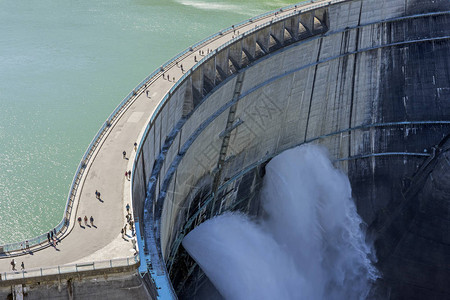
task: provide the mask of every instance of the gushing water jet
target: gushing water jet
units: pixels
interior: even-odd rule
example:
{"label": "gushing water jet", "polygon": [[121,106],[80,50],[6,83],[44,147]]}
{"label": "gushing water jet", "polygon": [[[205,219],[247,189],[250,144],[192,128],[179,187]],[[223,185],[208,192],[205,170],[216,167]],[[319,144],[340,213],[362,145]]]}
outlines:
{"label": "gushing water jet", "polygon": [[264,217],[253,219],[238,212],[228,212],[205,222],[189,233],[183,241],[183,245],[189,253],[197,262],[221,294],[228,299],[364,299],[368,295],[371,285],[380,275],[372,263],[375,257],[371,244],[366,242],[361,220],[351,197],[351,188],[348,178],[340,171],[334,168],[323,148],[311,145],[305,145],[286,151],[274,158],[267,166],[267,171],[261,193],[261,204],[264,210]]}

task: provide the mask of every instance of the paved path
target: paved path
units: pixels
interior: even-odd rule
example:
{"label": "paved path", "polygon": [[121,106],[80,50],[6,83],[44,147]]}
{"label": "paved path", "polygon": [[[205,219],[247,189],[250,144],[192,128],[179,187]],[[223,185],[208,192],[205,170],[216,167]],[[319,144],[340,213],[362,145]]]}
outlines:
{"label": "paved path", "polygon": [[[71,226],[56,248],[50,247],[37,251],[32,254],[24,254],[14,258],[20,271],[20,263],[24,262],[26,268],[36,268],[127,257],[133,256],[134,252],[130,238],[122,239],[120,232],[125,223],[125,206],[130,200],[130,183],[125,177],[125,170],[131,170],[135,154],[133,144],[138,141],[156,106],[175,83],[172,79],[178,80],[183,74],[180,68],[174,65],[167,69],[164,73],[170,75],[170,81],[163,79],[162,72],[149,88],[149,99],[144,91],[138,97],[113,124],[97,149],[91,160],[80,184],[75,201],[79,204],[72,214]],[[206,54],[208,49],[213,50],[217,48],[234,37],[234,32],[230,31],[208,42],[188,53],[180,62],[186,71],[195,64],[194,55],[199,61],[203,56],[198,55],[200,49]],[[262,19],[236,28],[236,32],[242,33],[271,20],[274,16],[270,15]],[[80,215],[83,219],[85,215],[94,217],[94,227],[86,226],[80,227],[74,219]],[[10,257],[0,258],[0,272],[6,272],[11,270]],[[95,190],[101,191],[101,201],[95,198]],[[277,17],[294,12],[293,9],[279,13]],[[127,153],[125,160],[122,156],[124,149]]]}

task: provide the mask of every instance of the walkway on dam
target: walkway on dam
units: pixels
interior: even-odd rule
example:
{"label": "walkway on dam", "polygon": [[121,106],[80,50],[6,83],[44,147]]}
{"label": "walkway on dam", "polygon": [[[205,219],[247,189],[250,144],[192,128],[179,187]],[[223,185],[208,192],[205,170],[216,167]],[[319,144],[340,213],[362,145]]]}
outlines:
{"label": "walkway on dam", "polygon": [[[146,89],[150,92],[143,91],[135,98],[115,121],[104,136],[89,162],[81,180],[77,193],[69,228],[56,247],[50,246],[31,253],[18,253],[14,258],[16,262],[16,269],[20,271],[20,264],[24,261],[25,269],[40,268],[77,263],[82,263],[128,257],[132,257],[135,253],[130,237],[123,239],[121,235],[121,230],[125,224],[126,204],[130,202],[130,182],[125,176],[125,171],[131,170],[135,155],[134,143],[139,141],[148,122],[157,105],[175,83],[183,74],[181,69],[175,63],[168,66],[164,72],[171,80],[164,79],[160,71],[158,78]],[[198,53],[200,49],[206,55],[209,50],[213,50],[234,38],[237,33],[242,33],[270,21],[275,15],[271,14],[261,19],[236,27],[236,33],[231,30],[208,41],[189,52],[178,61],[178,65],[182,64],[185,72],[196,64],[194,57],[198,60],[204,57]],[[0,273],[11,271],[11,257],[0,257]],[[88,226],[79,226],[76,218],[85,216],[94,218],[94,227]],[[277,13],[277,17],[292,13],[294,8]],[[96,199],[95,193],[97,189],[101,194],[101,200]],[[321,0],[301,7],[303,9],[316,4]],[[122,154],[123,150],[127,152],[125,160]]]}

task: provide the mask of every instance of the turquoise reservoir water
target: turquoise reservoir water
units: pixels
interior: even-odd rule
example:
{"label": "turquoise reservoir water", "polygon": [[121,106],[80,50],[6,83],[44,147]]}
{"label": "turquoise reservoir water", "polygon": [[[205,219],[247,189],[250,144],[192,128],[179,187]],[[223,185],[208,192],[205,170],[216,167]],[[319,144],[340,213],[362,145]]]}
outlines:
{"label": "turquoise reservoir water", "polygon": [[0,244],[23,240],[43,233],[61,222],[69,188],[80,159],[92,139],[104,121],[125,96],[144,78],[159,66],[192,44],[224,28],[269,10],[295,3],[300,1],[234,0],[137,0],[79,1],[29,0],[0,0]]}

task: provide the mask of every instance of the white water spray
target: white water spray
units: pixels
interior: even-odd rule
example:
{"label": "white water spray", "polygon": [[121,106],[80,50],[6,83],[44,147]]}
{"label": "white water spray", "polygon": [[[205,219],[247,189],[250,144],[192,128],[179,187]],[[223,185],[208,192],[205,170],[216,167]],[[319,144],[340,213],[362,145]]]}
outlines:
{"label": "white water spray", "polygon": [[351,188],[347,177],[333,167],[324,149],[311,145],[305,145],[284,152],[270,161],[266,168],[261,200],[266,215],[264,219],[252,220],[247,216],[239,213],[226,213],[203,223],[187,235],[183,241],[183,245],[223,296],[228,299],[364,299],[368,294],[371,284],[379,275],[368,257],[375,257],[371,246],[366,243],[364,234],[361,228],[362,222],[356,211],[351,195]]}

